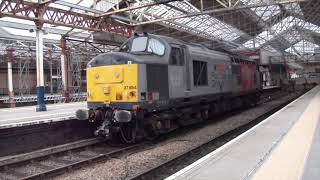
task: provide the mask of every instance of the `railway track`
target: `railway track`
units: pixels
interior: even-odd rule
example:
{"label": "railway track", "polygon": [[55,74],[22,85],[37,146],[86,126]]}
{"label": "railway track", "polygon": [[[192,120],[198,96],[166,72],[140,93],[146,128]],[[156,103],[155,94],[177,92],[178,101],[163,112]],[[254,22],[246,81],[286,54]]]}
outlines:
{"label": "railway track", "polygon": [[85,166],[114,157],[121,155],[123,153],[138,150],[149,143],[145,142],[133,145],[122,145],[118,147],[107,145],[104,141],[94,138],[90,138],[92,139],[88,139],[50,148],[21,155],[5,158],[7,159],[0,159],[0,179],[19,179],[23,180],[28,179],[46,179],[50,177],[54,176]]}
{"label": "railway track", "polygon": [[[167,177],[177,171],[199,159],[209,153],[220,147],[234,138],[248,130],[265,119],[269,116],[277,111],[292,101],[297,98],[293,98],[269,111],[253,120],[247,124],[243,126],[232,129],[217,137],[211,139],[185,152],[178,154],[177,156],[173,157],[168,160],[163,162],[158,165],[148,169],[135,175],[129,178],[131,180],[142,180],[159,179],[163,179]],[[279,98],[285,94],[282,92],[278,92],[271,97],[266,94],[261,100],[259,104],[274,100]],[[297,96],[299,97],[303,92]]]}

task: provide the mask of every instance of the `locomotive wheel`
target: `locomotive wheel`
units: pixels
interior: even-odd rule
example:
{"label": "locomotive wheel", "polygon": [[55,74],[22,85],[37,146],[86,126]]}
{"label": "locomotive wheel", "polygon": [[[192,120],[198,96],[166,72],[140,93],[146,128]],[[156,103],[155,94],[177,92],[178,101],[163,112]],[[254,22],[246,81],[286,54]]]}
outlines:
{"label": "locomotive wheel", "polygon": [[136,139],[137,131],[136,123],[130,123],[126,124],[121,124],[120,127],[120,133],[122,138],[125,143],[135,143]]}
{"label": "locomotive wheel", "polygon": [[208,109],[205,109],[201,110],[201,119],[204,121],[208,120],[209,116],[209,110]]}
{"label": "locomotive wheel", "polygon": [[145,136],[146,139],[151,141],[157,139],[155,138],[159,137],[159,133],[156,132],[151,124],[146,124],[144,128]]}

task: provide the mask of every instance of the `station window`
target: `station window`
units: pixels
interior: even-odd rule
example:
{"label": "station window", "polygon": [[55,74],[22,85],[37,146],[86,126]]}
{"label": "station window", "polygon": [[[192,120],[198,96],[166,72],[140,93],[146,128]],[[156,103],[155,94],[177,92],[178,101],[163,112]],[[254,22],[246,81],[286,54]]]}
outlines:
{"label": "station window", "polygon": [[172,65],[176,65],[183,66],[184,64],[184,57],[183,52],[181,48],[173,47],[172,46],[171,51],[170,64]]}
{"label": "station window", "polygon": [[193,69],[194,85],[197,86],[203,86],[208,85],[208,81],[207,66],[207,62],[201,61],[193,60]]}

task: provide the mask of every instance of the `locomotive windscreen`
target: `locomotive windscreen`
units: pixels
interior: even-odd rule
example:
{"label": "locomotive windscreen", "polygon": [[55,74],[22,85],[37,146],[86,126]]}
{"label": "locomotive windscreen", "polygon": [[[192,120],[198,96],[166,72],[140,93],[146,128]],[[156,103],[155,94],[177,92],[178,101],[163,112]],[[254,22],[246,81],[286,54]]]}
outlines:
{"label": "locomotive windscreen", "polygon": [[[164,55],[165,51],[165,47],[163,43],[158,40],[154,38],[142,37],[137,37],[132,40],[132,43],[130,52],[145,52],[155,54],[160,56]],[[123,47],[125,47],[124,45]]]}

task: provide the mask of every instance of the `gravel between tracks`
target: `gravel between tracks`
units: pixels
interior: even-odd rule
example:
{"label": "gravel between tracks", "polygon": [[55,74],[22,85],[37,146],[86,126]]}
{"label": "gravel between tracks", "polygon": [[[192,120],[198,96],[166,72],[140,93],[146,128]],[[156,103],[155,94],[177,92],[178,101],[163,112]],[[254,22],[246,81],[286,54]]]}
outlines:
{"label": "gravel between tracks", "polygon": [[294,97],[294,94],[290,94],[283,97],[260,105],[256,107],[236,114],[222,120],[216,121],[213,120],[205,126],[198,126],[194,129],[189,128],[185,128],[183,133],[179,133],[173,137],[167,138],[167,139],[148,148],[132,154],[125,154],[116,159],[110,159],[104,162],[101,162],[94,165],[82,168],[54,178],[55,179],[75,180],[84,179],[102,180],[111,179],[109,180],[127,179],[150,168],[158,165],[181,153],[188,151],[198,145],[202,144],[210,139],[217,137],[225,133],[225,132],[241,126],[253,120],[268,111]]}

